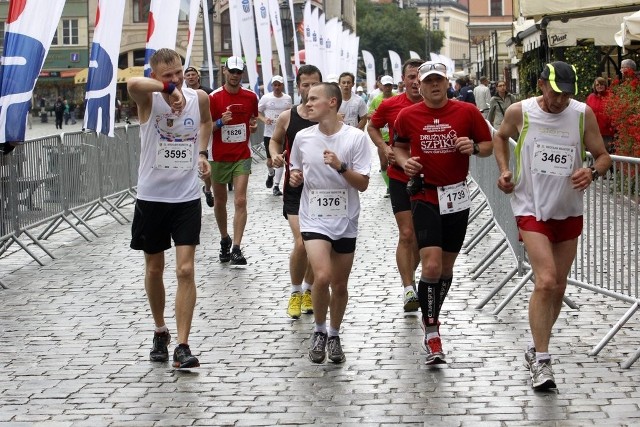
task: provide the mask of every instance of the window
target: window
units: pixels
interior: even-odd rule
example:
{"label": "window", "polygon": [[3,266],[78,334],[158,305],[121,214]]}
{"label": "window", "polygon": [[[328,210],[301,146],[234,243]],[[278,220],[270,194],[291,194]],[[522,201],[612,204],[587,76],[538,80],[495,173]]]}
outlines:
{"label": "window", "polygon": [[78,19],[63,19],[62,22],[62,35],[63,33],[62,42],[63,45],[79,45]]}
{"label": "window", "polygon": [[503,0],[490,0],[490,16],[503,16]]}
{"label": "window", "polygon": [[4,48],[4,39],[5,27],[5,23],[4,21],[0,21],[0,47]]}
{"label": "window", "polygon": [[[148,22],[148,18],[150,7],[151,0],[132,0],[133,6],[133,21],[137,23],[144,23]],[[180,3],[179,18],[178,16],[179,21],[188,21],[189,4],[188,0],[181,0]]]}
{"label": "window", "polygon": [[53,37],[52,42],[52,46],[55,46],[59,44],[58,37],[58,29],[56,29],[56,30]]}
{"label": "window", "polygon": [[133,0],[133,22],[148,22],[148,18],[150,7],[151,0]]}

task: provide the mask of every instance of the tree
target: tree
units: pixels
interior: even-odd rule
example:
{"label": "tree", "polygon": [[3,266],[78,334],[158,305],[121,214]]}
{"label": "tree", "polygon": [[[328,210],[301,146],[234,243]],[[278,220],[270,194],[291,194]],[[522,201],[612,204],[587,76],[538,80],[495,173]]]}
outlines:
{"label": "tree", "polygon": [[[422,55],[425,51],[428,33],[415,8],[400,9],[396,4],[386,4],[374,3],[369,0],[357,0],[357,33],[360,38],[360,49],[370,51],[376,60],[376,70],[383,71],[383,58],[388,57],[388,50],[392,50],[398,53],[403,60],[410,59],[410,49]],[[432,30],[430,36],[431,51],[438,53],[443,45],[444,31]]]}

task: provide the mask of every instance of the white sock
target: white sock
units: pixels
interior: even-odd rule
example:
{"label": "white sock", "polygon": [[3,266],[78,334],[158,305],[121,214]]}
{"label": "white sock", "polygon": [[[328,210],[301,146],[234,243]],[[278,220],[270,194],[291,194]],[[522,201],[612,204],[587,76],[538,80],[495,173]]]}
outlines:
{"label": "white sock", "polygon": [[275,186],[279,186],[284,170],[284,167],[279,168],[275,169],[274,184]]}
{"label": "white sock", "polygon": [[303,281],[302,286],[302,291],[305,292],[309,290],[310,292],[312,285],[305,281]]}
{"label": "white sock", "polygon": [[547,352],[536,352],[536,360],[539,364],[542,361],[549,361],[551,358],[550,354]]}
{"label": "white sock", "polygon": [[335,329],[330,326],[329,325],[328,332],[328,336],[330,337],[339,336],[339,330],[337,329]]}
{"label": "white sock", "polygon": [[163,326],[155,328],[155,333],[163,333],[168,332],[168,329],[166,325],[163,325]]}
{"label": "white sock", "polygon": [[427,340],[431,340],[430,339],[439,337],[439,334],[436,332],[431,332],[427,333]]}
{"label": "white sock", "polygon": [[268,167],[268,175],[270,176],[274,176],[275,172],[274,168],[272,167]]}
{"label": "white sock", "polygon": [[410,291],[414,291],[414,287],[411,285],[406,285],[408,286],[404,286],[404,292],[405,294]]}
{"label": "white sock", "polygon": [[302,286],[300,285],[293,285],[292,283],[291,289],[291,293],[301,293],[302,289]]}
{"label": "white sock", "polygon": [[321,324],[315,323],[314,330],[314,332],[321,332],[326,334],[327,333],[326,322]]}

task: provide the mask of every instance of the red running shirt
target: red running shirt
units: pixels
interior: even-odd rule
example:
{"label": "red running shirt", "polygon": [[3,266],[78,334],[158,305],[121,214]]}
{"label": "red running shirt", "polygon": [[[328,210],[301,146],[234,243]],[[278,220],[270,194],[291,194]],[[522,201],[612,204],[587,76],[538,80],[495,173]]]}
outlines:
{"label": "red running shirt", "polygon": [[[487,123],[475,105],[463,102],[450,100],[444,107],[437,109],[431,109],[422,102],[406,108],[400,111],[395,123],[396,141],[410,144],[410,157],[419,156],[425,183],[434,186],[440,186],[456,184],[465,180],[469,169],[469,155],[461,154],[455,147],[456,138],[467,137],[478,143],[492,139]],[[428,188],[423,192],[413,196],[411,200],[422,200],[438,205],[437,190]]]}
{"label": "red running shirt", "polygon": [[212,157],[214,161],[234,162],[251,158],[250,141],[250,129],[249,124],[251,117],[258,117],[258,96],[253,92],[242,87],[237,94],[230,94],[223,85],[209,95],[211,116],[214,123],[229,108],[232,112],[232,120],[220,129],[213,131]]}

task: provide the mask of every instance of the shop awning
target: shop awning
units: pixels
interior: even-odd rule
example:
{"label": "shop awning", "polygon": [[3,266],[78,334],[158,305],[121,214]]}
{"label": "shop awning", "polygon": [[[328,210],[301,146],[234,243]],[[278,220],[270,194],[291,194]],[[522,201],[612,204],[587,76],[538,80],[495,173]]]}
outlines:
{"label": "shop awning", "polygon": [[619,46],[623,46],[631,44],[631,41],[636,41],[640,40],[640,11],[628,16],[625,16],[620,26],[620,30],[615,33],[615,41]]}
{"label": "shop awning", "polygon": [[584,13],[593,12],[592,15],[601,15],[610,13],[621,12],[620,8],[637,6],[640,10],[640,1],[636,0],[608,0],[604,2],[601,0],[575,0],[553,1],[529,0],[520,0],[520,11],[522,16],[526,18],[534,18],[539,19],[544,16],[548,16],[577,13]]}
{"label": "shop awning", "polygon": [[126,83],[129,78],[136,77],[140,77],[144,76],[144,66],[132,66],[134,67],[129,67],[123,70],[118,69],[117,79],[117,83]]}

